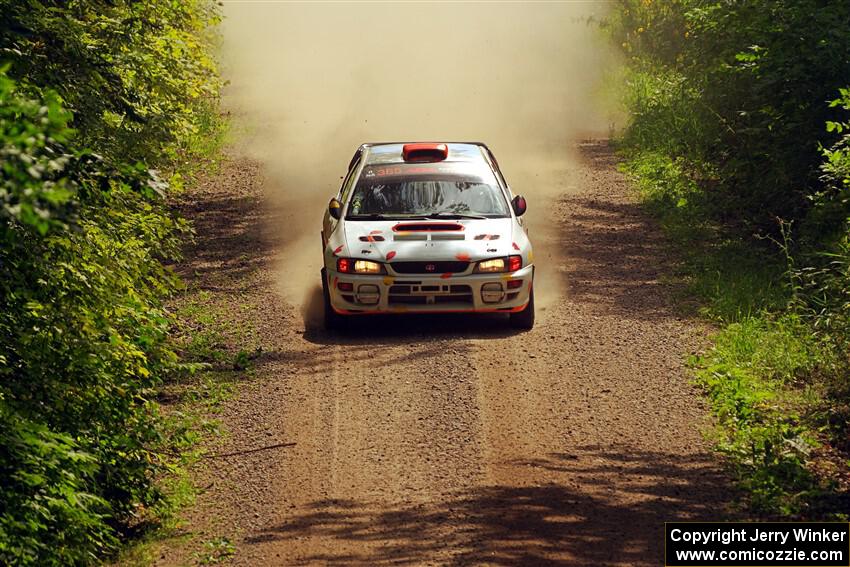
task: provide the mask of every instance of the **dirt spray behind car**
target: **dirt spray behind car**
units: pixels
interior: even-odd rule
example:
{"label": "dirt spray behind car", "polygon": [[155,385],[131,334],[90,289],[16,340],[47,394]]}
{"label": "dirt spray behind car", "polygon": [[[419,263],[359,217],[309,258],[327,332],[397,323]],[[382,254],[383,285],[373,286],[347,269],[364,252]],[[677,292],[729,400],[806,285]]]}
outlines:
{"label": "dirt spray behind car", "polygon": [[224,42],[225,72],[230,81],[224,103],[248,125],[240,147],[264,163],[266,191],[271,207],[268,233],[279,245],[280,291],[289,302],[302,305],[308,318],[317,313],[320,295],[317,274],[321,261],[318,227],[328,199],[336,193],[345,164],[361,142],[402,140],[485,141],[494,151],[513,190],[529,198],[527,224],[535,241],[536,297],[543,318],[546,304],[562,296],[559,247],[548,212],[553,201],[576,185],[573,146],[580,137],[608,132],[608,121],[597,103],[601,75],[611,59],[590,17],[603,17],[604,3],[515,4],[491,3],[362,3],[340,4],[276,3],[230,3],[225,5]]}

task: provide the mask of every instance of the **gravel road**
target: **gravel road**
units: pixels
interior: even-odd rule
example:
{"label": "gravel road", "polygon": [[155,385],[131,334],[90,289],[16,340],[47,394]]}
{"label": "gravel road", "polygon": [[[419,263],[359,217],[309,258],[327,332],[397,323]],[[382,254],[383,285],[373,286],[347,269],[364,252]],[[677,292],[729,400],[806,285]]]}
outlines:
{"label": "gravel road", "polygon": [[[197,223],[198,243],[180,270],[191,284],[208,290],[215,301],[228,306],[232,325],[249,325],[264,344],[251,372],[220,416],[227,434],[215,449],[242,455],[206,460],[197,474],[205,491],[186,515],[186,529],[197,543],[222,534],[234,540],[236,565],[488,564],[493,565],[663,565],[663,522],[680,519],[721,519],[731,497],[728,480],[701,435],[710,422],[683,365],[684,354],[703,345],[706,330],[675,312],[664,276],[670,268],[662,236],[636,205],[607,142],[590,141],[577,145],[580,165],[565,174],[575,189],[559,198],[548,213],[551,228],[536,263],[549,265],[548,283],[563,290],[539,312],[533,332],[515,333],[501,318],[395,318],[370,320],[344,335],[329,335],[304,320],[298,307],[284,302],[274,288],[280,248],[262,227],[268,224],[259,165],[241,158],[224,163],[223,171],[192,194],[184,212]],[[186,562],[192,547],[185,544],[162,550],[161,565]]]}

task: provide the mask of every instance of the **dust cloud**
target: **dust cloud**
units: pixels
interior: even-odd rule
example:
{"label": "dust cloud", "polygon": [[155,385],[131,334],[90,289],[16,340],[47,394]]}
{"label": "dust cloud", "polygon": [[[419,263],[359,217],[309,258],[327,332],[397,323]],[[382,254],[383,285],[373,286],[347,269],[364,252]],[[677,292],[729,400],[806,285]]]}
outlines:
{"label": "dust cloud", "polygon": [[326,203],[336,192],[351,156],[360,143],[370,141],[483,141],[492,148],[514,192],[527,196],[530,210],[526,222],[535,246],[537,306],[544,307],[561,295],[557,238],[548,212],[555,197],[574,188],[571,178],[574,141],[588,134],[605,134],[609,127],[597,103],[603,70],[611,61],[595,26],[587,19],[603,17],[607,2],[527,3],[466,2],[410,3],[401,2],[327,3],[225,1],[222,57],[226,80],[225,105],[239,118],[243,150],[264,163],[267,194],[278,209],[273,226],[268,227],[284,249],[279,289],[287,300],[304,308],[315,301],[321,264],[320,227]]}

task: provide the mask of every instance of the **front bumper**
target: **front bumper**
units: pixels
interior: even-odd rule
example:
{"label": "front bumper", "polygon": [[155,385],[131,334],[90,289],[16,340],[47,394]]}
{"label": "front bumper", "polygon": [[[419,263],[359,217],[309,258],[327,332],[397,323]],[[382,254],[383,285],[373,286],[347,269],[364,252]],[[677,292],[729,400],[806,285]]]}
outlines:
{"label": "front bumper", "polygon": [[528,304],[533,280],[533,266],[529,265],[513,273],[455,275],[407,275],[403,276],[343,274],[329,269],[327,273],[331,306],[337,313],[347,315],[386,313],[431,313],[474,312],[484,313],[521,311]]}

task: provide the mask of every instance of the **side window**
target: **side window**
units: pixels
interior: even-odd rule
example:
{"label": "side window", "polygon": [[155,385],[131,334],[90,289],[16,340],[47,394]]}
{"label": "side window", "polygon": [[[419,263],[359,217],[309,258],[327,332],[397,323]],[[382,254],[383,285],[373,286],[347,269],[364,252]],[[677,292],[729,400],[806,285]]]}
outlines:
{"label": "side window", "polygon": [[353,182],[356,176],[356,173],[359,167],[360,163],[359,159],[357,159],[350,169],[348,174],[343,182],[340,192],[340,200],[343,205],[347,202],[350,192],[353,186]]}

